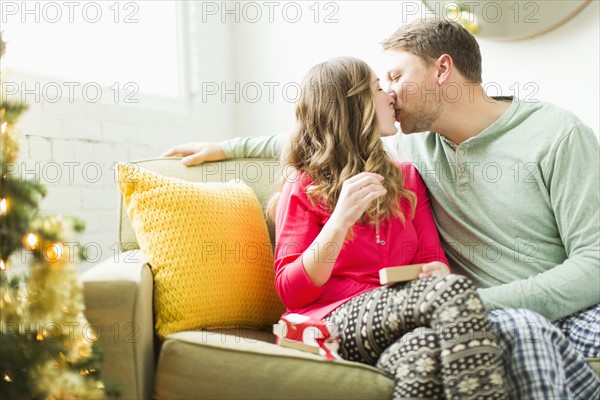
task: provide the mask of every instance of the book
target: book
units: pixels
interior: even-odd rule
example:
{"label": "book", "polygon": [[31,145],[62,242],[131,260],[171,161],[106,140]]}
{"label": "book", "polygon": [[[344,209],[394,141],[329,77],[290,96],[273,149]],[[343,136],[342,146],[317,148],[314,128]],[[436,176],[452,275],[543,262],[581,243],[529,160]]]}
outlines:
{"label": "book", "polygon": [[399,266],[383,268],[379,271],[380,284],[385,285],[393,283],[400,282],[408,281],[418,279],[418,275],[422,270],[423,264],[412,264],[414,265]]}

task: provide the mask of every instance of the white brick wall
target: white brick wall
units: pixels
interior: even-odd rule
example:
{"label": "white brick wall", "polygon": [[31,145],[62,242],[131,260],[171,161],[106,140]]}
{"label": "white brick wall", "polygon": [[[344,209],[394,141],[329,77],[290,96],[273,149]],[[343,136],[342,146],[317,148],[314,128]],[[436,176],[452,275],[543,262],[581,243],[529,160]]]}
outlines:
{"label": "white brick wall", "polygon": [[[85,100],[80,99],[71,104],[44,104],[40,107],[32,107],[20,120],[19,129],[22,136],[19,167],[19,175],[30,178],[35,175],[46,186],[48,193],[41,205],[41,212],[75,216],[86,222],[86,230],[77,240],[89,249],[89,258],[99,261],[113,255],[117,236],[117,206],[119,194],[114,172],[114,162],[156,157],[171,145],[203,138],[193,133],[203,130],[191,115],[160,112],[152,109],[132,109],[125,105],[79,104]],[[85,269],[90,266],[83,262],[80,268]]]}
{"label": "white brick wall", "polygon": [[[234,79],[232,26],[215,21],[211,23],[198,23],[195,11],[188,13],[190,29],[183,39],[183,54],[187,54],[189,76],[184,78],[186,97],[172,100],[145,96],[142,92],[136,95],[137,104],[125,104],[122,97],[117,104],[112,96],[104,96],[96,104],[79,97],[70,99],[66,92],[58,101],[44,97],[43,93],[19,93],[13,96],[15,100],[25,101],[30,108],[21,118],[18,126],[22,140],[17,173],[23,178],[36,179],[46,185],[48,194],[41,204],[41,211],[46,213],[75,216],[86,222],[86,231],[75,239],[88,249],[93,262],[80,264],[81,271],[108,257],[113,257],[117,248],[118,206],[119,193],[113,165],[118,161],[128,161],[157,157],[173,145],[195,141],[217,141],[235,135],[234,103],[224,102],[217,96],[205,101],[199,96],[198,85],[203,81],[218,82]],[[65,87],[63,81],[49,77],[33,75],[18,71],[10,71],[2,78],[11,82],[25,83],[28,89],[50,83]],[[104,88],[105,93],[112,93],[108,88]]]}
{"label": "white brick wall", "polygon": [[[35,178],[46,185],[48,194],[41,204],[41,212],[46,213],[75,216],[86,222],[86,231],[75,239],[88,249],[92,263],[81,263],[80,267],[83,271],[93,264],[114,255],[117,239],[119,194],[114,171],[114,162],[156,157],[172,145],[199,140],[216,140],[226,136],[222,130],[213,136],[207,127],[229,128],[231,124],[220,124],[216,121],[206,124],[193,112],[163,111],[154,107],[145,107],[142,101],[137,105],[87,103],[82,99],[77,99],[72,103],[60,101],[56,103],[38,103],[31,97],[25,99],[30,107],[20,120],[18,128],[21,135],[21,147],[17,173],[23,178]],[[12,79],[25,79],[33,82],[36,77],[23,75]]]}

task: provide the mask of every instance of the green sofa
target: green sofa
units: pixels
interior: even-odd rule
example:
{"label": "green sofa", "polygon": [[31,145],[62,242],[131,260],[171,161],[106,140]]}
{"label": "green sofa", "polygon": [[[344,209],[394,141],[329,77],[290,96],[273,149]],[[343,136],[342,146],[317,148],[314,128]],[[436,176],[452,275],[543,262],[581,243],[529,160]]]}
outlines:
{"label": "green sofa", "polygon": [[[377,369],[366,365],[344,361],[328,361],[319,356],[275,345],[273,335],[268,331],[245,330],[191,331],[170,334],[163,343],[155,337],[153,314],[153,283],[152,274],[144,256],[139,249],[122,202],[118,236],[121,252],[82,274],[87,319],[99,328],[98,335],[104,358],[102,366],[105,376],[122,387],[121,399],[324,399],[390,399],[393,391],[393,381]],[[137,162],[141,167],[169,176],[191,181],[227,181],[238,177],[254,190],[264,206],[277,186],[280,166],[277,161],[262,159],[232,160],[187,168],[180,163],[179,159],[165,158]],[[593,362],[596,371],[600,371],[600,359]],[[273,242],[273,225],[268,228]]]}

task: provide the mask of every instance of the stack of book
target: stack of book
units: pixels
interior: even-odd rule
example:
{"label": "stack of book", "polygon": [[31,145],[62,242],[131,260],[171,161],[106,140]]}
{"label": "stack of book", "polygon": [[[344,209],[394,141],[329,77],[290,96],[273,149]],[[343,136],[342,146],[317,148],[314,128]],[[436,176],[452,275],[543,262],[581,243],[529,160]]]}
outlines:
{"label": "stack of book", "polygon": [[329,359],[339,359],[337,352],[339,348],[339,335],[333,334],[325,322],[311,318],[307,316],[299,314],[288,314],[281,317],[280,321],[273,326],[273,332],[277,337],[277,342],[280,346],[322,355]]}

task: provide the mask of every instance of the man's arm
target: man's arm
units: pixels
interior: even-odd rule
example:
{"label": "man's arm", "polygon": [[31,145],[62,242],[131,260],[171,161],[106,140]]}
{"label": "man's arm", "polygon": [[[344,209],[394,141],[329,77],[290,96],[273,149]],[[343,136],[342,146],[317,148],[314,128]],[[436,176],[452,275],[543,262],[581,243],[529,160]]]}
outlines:
{"label": "man's arm", "polygon": [[[250,137],[238,137],[216,143],[201,142],[175,146],[160,156],[163,157],[182,157],[182,163],[187,166],[193,166],[208,161],[218,161],[226,159],[239,158],[277,158],[281,153],[285,143],[289,137],[289,132],[283,132],[272,136]],[[397,159],[393,141],[383,139],[384,147],[391,154],[392,158]]]}
{"label": "man's arm", "polygon": [[545,184],[547,188],[561,238],[568,258],[561,264],[545,272],[529,278],[494,287],[478,290],[487,309],[506,308],[527,308],[538,312],[552,320],[580,311],[590,306],[600,303],[600,174],[598,141],[590,128],[580,125],[574,128],[555,148],[548,156],[547,161],[542,167]]}
{"label": "man's arm", "polygon": [[289,137],[289,132],[284,132],[276,135],[256,137],[255,138],[247,137],[243,138],[239,137],[220,142],[219,144],[222,148],[225,154],[226,158],[275,158],[279,157],[285,144]]}
{"label": "man's arm", "polygon": [[162,157],[182,157],[182,163],[187,166],[196,165],[206,161],[216,161],[233,158],[278,158],[289,135],[286,131],[277,135],[257,137],[253,138],[248,137],[244,138],[239,137],[216,143],[201,142],[175,146],[160,156]]}

